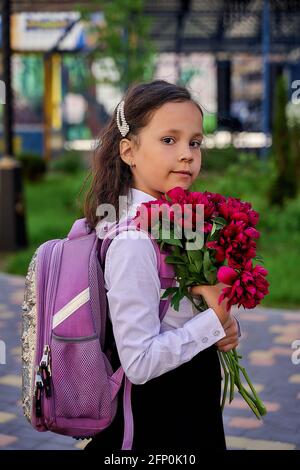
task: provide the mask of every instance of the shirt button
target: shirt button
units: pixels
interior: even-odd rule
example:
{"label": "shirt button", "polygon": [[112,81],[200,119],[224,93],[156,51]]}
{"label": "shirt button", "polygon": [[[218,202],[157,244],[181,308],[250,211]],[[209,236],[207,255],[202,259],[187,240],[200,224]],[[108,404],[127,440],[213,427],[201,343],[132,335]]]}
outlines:
{"label": "shirt button", "polygon": [[215,330],[217,331],[214,331],[213,335],[215,336],[219,336],[220,335],[220,331],[219,330]]}
{"label": "shirt button", "polygon": [[207,337],[203,337],[202,340],[203,343],[205,343],[209,340],[208,339]]}

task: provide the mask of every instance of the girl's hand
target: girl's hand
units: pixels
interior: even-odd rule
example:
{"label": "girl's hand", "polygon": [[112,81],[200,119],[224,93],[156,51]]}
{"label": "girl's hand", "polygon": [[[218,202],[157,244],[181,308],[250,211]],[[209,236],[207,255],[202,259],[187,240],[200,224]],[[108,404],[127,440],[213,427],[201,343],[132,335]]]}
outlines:
{"label": "girl's hand", "polygon": [[233,349],[238,346],[239,342],[238,331],[238,326],[237,321],[233,315],[230,315],[226,322],[224,323],[223,328],[225,330],[226,336],[216,343],[217,346],[220,351],[227,352]]}
{"label": "girl's hand", "polygon": [[207,305],[214,310],[218,317],[222,325],[223,326],[228,319],[230,315],[230,310],[231,309],[227,310],[227,299],[225,299],[218,305],[218,300],[221,294],[224,287],[229,287],[222,283],[218,283],[214,285],[197,285],[190,288],[189,291],[193,296],[197,297],[202,296],[206,302]]}

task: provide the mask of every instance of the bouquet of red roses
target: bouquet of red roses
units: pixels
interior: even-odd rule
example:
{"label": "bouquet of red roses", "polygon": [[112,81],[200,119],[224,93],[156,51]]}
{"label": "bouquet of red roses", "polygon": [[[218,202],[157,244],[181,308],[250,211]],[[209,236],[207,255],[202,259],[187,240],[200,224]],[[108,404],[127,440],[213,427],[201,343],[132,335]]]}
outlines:
{"label": "bouquet of red roses", "polygon": [[[209,308],[202,296],[197,304],[194,297],[190,294],[189,287],[196,285],[213,285],[220,282],[229,285],[223,290],[218,302],[227,299],[227,310],[233,305],[243,306],[248,309],[253,308],[268,294],[267,270],[259,265],[253,266],[253,262],[263,258],[256,255],[256,240],[260,235],[255,227],[258,222],[259,214],[253,210],[251,204],[232,197],[227,197],[209,192],[193,192],[177,187],[167,192],[160,198],[140,205],[133,220],[137,228],[148,231],[155,238],[161,249],[167,251],[166,262],[173,264],[178,287],[167,288],[162,297],[171,296],[171,304],[178,311],[180,299],[186,296],[200,312]],[[224,408],[230,378],[230,392],[229,403],[233,400],[235,386],[258,418],[266,414],[266,409],[254,388],[245,370],[238,361],[242,358],[234,349],[228,352],[218,352],[224,375],[224,385],[222,401],[222,409]],[[249,386],[249,391],[243,386],[241,375],[242,374]]]}

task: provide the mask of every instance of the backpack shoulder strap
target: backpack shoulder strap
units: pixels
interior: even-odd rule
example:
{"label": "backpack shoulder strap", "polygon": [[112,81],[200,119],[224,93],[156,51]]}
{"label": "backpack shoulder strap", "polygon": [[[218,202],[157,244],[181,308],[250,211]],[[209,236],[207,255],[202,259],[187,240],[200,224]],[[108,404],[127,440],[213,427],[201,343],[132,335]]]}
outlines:
{"label": "backpack shoulder strap", "polygon": [[72,239],[79,238],[86,235],[90,234],[92,231],[88,225],[86,218],[80,218],[82,219],[78,219],[74,222],[70,231],[68,234],[68,239]]}

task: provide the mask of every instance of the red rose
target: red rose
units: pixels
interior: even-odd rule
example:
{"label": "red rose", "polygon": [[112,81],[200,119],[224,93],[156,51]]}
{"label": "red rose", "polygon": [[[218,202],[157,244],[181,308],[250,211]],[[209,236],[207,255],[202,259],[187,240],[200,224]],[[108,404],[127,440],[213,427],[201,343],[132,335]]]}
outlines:
{"label": "red rose", "polygon": [[221,303],[224,298],[228,298],[228,308],[232,305],[238,304],[238,308],[241,304],[246,308],[250,309],[255,307],[268,293],[268,288],[269,284],[265,277],[268,273],[266,269],[259,265],[252,267],[252,261],[249,260],[240,274],[232,268],[225,266],[222,267],[218,270],[217,277],[219,281],[232,287],[224,288],[218,302]]}
{"label": "red rose", "polygon": [[[173,203],[178,203],[183,204],[192,202],[191,198],[190,193],[188,190],[184,190],[184,189],[180,187],[176,187],[166,192],[166,194],[162,196],[162,200]],[[169,197],[167,199],[166,195],[167,196]],[[167,200],[170,199],[171,201]]]}
{"label": "red rose", "polygon": [[231,268],[226,266],[221,266],[223,267],[219,268],[217,275],[219,282],[221,282],[225,284],[232,285],[234,281],[238,278],[238,274],[235,270]]}

